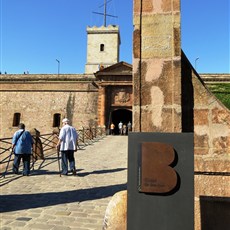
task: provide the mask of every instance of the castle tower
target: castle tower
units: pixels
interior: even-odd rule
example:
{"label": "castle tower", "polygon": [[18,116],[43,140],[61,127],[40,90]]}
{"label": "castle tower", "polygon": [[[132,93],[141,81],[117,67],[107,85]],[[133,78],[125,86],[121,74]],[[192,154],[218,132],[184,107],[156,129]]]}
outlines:
{"label": "castle tower", "polygon": [[90,74],[96,72],[101,68],[110,66],[119,62],[119,52],[120,40],[119,27],[115,25],[108,25],[110,26],[92,27],[87,27],[87,62],[85,66],[85,73]]}

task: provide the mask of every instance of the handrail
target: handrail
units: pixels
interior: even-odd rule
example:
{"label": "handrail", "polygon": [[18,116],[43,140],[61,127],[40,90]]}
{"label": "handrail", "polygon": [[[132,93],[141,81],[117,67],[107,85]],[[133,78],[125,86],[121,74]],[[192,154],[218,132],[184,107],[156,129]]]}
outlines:
{"label": "handrail", "polygon": [[[35,133],[31,133],[33,138],[34,142],[33,146],[32,163],[31,167],[33,168],[36,161],[39,159],[45,160],[47,156],[55,151],[56,151],[56,145],[58,140],[58,136],[59,132],[55,132],[44,134],[40,134],[38,130],[35,129]],[[97,127],[82,127],[82,129],[77,130],[78,134],[78,138],[77,147],[79,149],[90,144],[99,139],[104,137],[106,134],[105,128]],[[9,168],[12,168],[13,158],[11,158],[11,157],[12,136],[11,138],[0,138],[0,177],[5,176],[7,172],[6,166],[9,164]]]}

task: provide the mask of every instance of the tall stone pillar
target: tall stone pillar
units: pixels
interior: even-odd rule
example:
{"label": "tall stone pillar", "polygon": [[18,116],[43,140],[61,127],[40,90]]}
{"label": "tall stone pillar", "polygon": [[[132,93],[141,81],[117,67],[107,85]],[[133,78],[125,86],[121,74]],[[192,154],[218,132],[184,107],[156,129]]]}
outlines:
{"label": "tall stone pillar", "polygon": [[133,121],[134,131],[139,132],[181,132],[181,59],[180,28],[180,0],[134,0],[134,16],[133,57],[134,100],[133,111]]}
{"label": "tall stone pillar", "polygon": [[100,126],[104,126],[105,124],[105,97],[106,99],[105,91],[105,87],[101,86],[100,85],[99,92],[98,108],[98,114],[99,122],[98,122]]}

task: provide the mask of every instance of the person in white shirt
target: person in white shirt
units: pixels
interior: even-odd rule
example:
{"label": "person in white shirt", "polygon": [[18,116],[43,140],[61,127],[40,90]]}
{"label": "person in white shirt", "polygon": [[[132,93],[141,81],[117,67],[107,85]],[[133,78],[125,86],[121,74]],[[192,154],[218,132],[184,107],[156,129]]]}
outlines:
{"label": "person in white shirt", "polygon": [[123,124],[121,120],[118,125],[119,130],[119,134],[122,135],[122,132]]}
{"label": "person in white shirt", "polygon": [[77,144],[78,134],[75,128],[69,125],[69,120],[66,118],[65,117],[62,121],[63,126],[60,131],[59,138],[57,145],[57,149],[60,150],[61,154],[62,164],[61,162],[62,170],[61,174],[64,175],[68,175],[68,160],[69,162],[69,168],[73,175],[76,175],[76,169],[75,164],[74,151],[77,150]]}

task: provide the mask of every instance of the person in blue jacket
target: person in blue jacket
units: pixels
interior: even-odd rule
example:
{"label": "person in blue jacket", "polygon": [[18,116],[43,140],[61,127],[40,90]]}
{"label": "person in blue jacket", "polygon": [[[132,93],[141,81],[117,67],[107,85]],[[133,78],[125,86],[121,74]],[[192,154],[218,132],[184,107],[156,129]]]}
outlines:
{"label": "person in blue jacket", "polygon": [[20,129],[14,133],[12,140],[12,148],[14,152],[14,158],[13,169],[13,173],[18,174],[19,172],[19,166],[22,158],[23,162],[23,170],[22,174],[27,177],[30,173],[30,160],[32,152],[33,140],[33,139],[29,131],[25,130],[25,124],[21,123],[20,123],[18,127]]}

